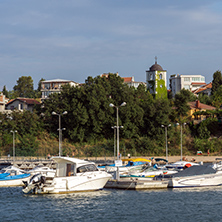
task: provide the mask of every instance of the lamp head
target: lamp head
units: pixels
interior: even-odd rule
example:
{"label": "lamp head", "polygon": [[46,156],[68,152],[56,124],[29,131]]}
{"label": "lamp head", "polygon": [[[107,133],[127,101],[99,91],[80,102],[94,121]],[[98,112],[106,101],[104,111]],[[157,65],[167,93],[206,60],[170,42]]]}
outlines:
{"label": "lamp head", "polygon": [[126,102],[124,102],[119,106],[125,106],[126,104]]}
{"label": "lamp head", "polygon": [[115,107],[114,104],[110,103],[109,106],[111,107]]}

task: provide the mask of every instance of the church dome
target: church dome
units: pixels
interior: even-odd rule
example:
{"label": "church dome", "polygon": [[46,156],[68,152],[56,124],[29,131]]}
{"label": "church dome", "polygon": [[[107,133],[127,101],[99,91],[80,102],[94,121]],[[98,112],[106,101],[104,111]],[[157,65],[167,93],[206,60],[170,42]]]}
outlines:
{"label": "church dome", "polygon": [[155,64],[150,67],[150,71],[163,71],[163,69],[159,64],[158,65],[156,61]]}

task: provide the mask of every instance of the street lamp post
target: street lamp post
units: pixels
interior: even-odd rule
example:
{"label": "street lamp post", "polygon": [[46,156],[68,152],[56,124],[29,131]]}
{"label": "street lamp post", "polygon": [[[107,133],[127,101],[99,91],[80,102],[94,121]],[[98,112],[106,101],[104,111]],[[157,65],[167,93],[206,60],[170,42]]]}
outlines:
{"label": "street lamp post", "polygon": [[[119,107],[125,106],[126,104],[126,102],[123,102],[120,106],[116,106],[113,104],[111,102],[109,106],[111,107],[115,107],[116,109],[116,120],[117,118],[116,122],[117,121],[116,127],[117,133],[117,160],[119,160],[119,118],[118,113]],[[117,165],[117,181],[119,178],[119,168]]]}
{"label": "street lamp post", "polygon": [[115,157],[116,143],[116,128],[118,127],[114,126],[112,127],[111,127],[114,131],[114,163],[115,161]]}
{"label": "street lamp post", "polygon": [[15,165],[15,133],[18,131],[16,130],[11,130],[10,132],[14,133],[13,134],[13,165]]}
{"label": "street lamp post", "polygon": [[61,130],[61,115],[65,115],[69,112],[65,111],[61,114],[59,114],[53,111],[52,114],[52,115],[56,115],[59,116],[59,130],[58,128],[59,134],[59,156],[63,155],[62,154],[62,130],[65,130],[65,128],[62,128]]}
{"label": "street lamp post", "polygon": [[177,123],[177,125],[180,125],[181,135],[181,162],[182,160],[182,152],[183,154],[182,147],[182,126],[184,125],[185,127],[186,123],[179,123],[181,124]]}
{"label": "street lamp post", "polygon": [[167,137],[167,127],[170,127],[172,125],[170,124],[168,125],[161,125],[161,127],[165,128],[165,136],[166,150],[166,160],[168,160],[168,150]]}

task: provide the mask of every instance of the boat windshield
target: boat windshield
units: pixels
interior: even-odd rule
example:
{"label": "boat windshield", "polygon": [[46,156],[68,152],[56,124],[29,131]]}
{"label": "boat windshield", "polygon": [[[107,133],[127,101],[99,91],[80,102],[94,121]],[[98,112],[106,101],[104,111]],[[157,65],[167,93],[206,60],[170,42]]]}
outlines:
{"label": "boat windshield", "polygon": [[81,166],[77,168],[77,173],[90,172],[94,171],[98,171],[97,167],[96,166],[92,164],[88,164],[88,165]]}

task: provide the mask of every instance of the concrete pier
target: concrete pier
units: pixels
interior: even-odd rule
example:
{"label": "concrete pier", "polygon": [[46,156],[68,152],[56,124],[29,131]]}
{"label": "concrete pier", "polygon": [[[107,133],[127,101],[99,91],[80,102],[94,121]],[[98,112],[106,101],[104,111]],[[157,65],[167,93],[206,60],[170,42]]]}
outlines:
{"label": "concrete pier", "polygon": [[[35,167],[40,165],[45,166],[52,168],[54,168],[56,167],[54,161],[51,159],[41,159],[23,158],[17,158],[15,161],[14,166],[15,166],[21,169],[25,170],[29,170],[35,168]],[[8,166],[13,165],[13,160],[10,158],[1,158],[0,161],[0,169],[1,169]]]}

